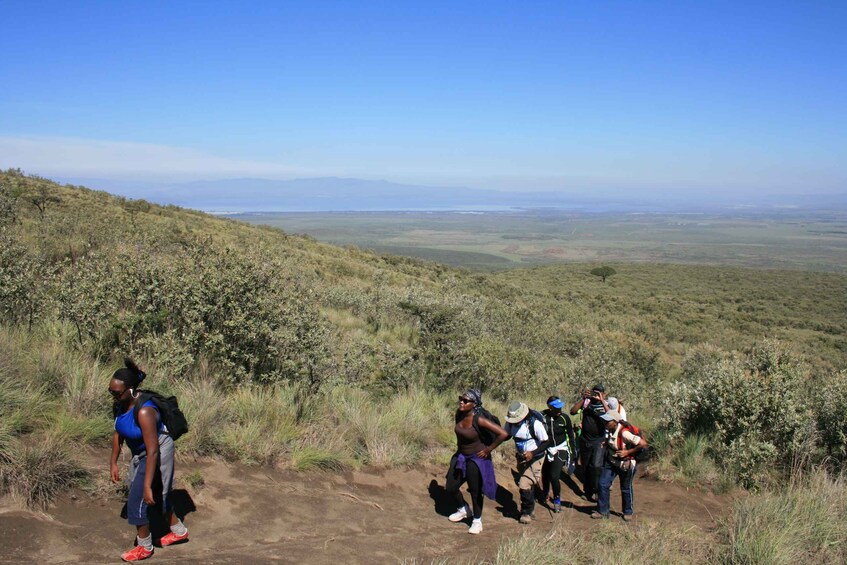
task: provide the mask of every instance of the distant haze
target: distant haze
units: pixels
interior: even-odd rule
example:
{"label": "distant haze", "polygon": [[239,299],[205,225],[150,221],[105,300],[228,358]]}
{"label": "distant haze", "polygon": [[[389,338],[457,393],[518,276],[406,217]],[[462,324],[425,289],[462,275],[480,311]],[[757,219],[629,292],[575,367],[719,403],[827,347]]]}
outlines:
{"label": "distant haze", "polygon": [[443,187],[414,185],[350,178],[322,177],[285,180],[250,178],[198,181],[183,183],[160,183],[78,178],[56,178],[60,182],[87,186],[131,198],[216,212],[287,211],[372,211],[395,210],[476,210],[522,208],[553,208],[591,212],[624,211],[764,211],[800,209],[834,209],[847,210],[847,194],[739,196],[702,193],[680,190],[662,194],[614,195],[598,191],[572,192],[482,190],[462,187]]}

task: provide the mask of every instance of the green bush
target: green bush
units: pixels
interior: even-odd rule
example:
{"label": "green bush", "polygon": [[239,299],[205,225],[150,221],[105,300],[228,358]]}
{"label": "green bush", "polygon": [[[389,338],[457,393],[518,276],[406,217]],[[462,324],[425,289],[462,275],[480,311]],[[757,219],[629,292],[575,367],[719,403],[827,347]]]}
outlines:
{"label": "green bush", "polygon": [[688,434],[699,433],[715,438],[711,452],[719,463],[740,478],[745,486],[753,487],[761,483],[767,471],[774,467],[788,470],[809,429],[809,410],[803,394],[805,381],[802,371],[790,356],[782,356],[777,363],[761,363],[762,358],[776,358],[771,354],[779,348],[779,343],[765,342],[744,358],[720,359],[709,355],[707,366],[686,362],[682,380],[671,385],[663,398],[661,424],[674,437],[680,438]]}
{"label": "green bush", "polygon": [[814,402],[817,429],[824,449],[828,455],[835,458],[838,463],[847,460],[847,370],[834,374],[831,381],[823,385],[820,389],[815,391]]}

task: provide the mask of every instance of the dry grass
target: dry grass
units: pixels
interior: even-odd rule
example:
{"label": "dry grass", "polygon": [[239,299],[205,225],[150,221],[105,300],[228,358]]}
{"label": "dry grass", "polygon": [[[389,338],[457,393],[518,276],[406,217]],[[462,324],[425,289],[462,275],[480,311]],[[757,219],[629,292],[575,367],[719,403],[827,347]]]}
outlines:
{"label": "dry grass", "polygon": [[723,539],[726,549],[721,562],[736,563],[787,565],[796,563],[815,562],[847,563],[847,519],[847,485],[844,475],[832,477],[820,469],[807,474],[799,474],[781,490],[745,498],[739,501],[723,528]]}
{"label": "dry grass", "polygon": [[30,446],[19,446],[12,453],[12,458],[4,474],[7,490],[15,497],[31,508],[46,509],[58,493],[66,489],[81,484],[89,475],[72,457],[65,442],[61,439],[48,437],[43,442]]}
{"label": "dry grass", "polygon": [[493,563],[498,565],[530,563],[542,565],[558,565],[564,562],[585,563],[589,564],[628,563],[639,564],[644,563],[673,565],[703,563],[713,559],[709,533],[642,519],[638,525],[606,522],[581,535],[576,536],[570,531],[563,528],[551,531],[547,535],[527,534],[510,540],[501,545]]}

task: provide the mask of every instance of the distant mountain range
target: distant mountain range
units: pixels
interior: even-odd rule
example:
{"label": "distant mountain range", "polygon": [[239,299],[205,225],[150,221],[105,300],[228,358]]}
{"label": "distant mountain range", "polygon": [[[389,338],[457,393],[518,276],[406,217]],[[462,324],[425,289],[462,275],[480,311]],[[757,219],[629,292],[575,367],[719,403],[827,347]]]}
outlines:
{"label": "distant mountain range", "polygon": [[766,212],[798,210],[847,210],[847,193],[830,195],[784,195],[761,197],[741,197],[713,196],[697,191],[648,196],[636,196],[583,193],[495,191],[460,187],[434,187],[350,178],[322,177],[287,180],[244,178],[165,184],[147,182],[84,178],[56,178],[58,182],[81,185],[131,198],[215,212],[286,211],[376,211],[399,210],[489,210],[519,208],[552,208],[589,212],[662,212],[727,211]]}

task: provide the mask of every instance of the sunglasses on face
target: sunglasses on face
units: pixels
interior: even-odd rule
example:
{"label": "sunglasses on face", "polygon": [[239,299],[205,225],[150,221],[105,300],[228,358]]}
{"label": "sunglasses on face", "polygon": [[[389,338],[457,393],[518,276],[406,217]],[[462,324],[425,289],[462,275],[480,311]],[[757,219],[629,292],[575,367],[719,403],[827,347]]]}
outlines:
{"label": "sunglasses on face", "polygon": [[124,394],[125,390],[121,391],[114,390],[112,389],[108,389],[113,398],[118,399]]}
{"label": "sunglasses on face", "polygon": [[459,402],[462,403],[466,404],[469,403],[473,403],[473,400],[468,399],[460,396],[459,398]]}

